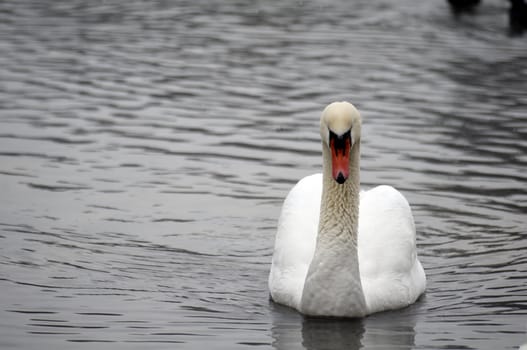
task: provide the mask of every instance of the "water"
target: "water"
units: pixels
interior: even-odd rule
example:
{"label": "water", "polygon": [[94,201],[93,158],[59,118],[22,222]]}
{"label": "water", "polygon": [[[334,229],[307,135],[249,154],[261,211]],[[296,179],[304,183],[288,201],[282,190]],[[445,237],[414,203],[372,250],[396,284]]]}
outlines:
{"label": "water", "polygon": [[[474,15],[454,17],[444,1],[337,1],[326,3],[303,1],[70,1],[0,1],[0,271],[0,348],[5,349],[135,348],[206,349],[370,349],[374,348],[431,349],[516,349],[527,340],[527,174],[527,47],[525,38],[507,35],[507,2],[487,0]],[[299,178],[321,170],[318,115],[328,102],[342,99],[353,101],[363,113],[362,181],[365,188],[386,183],[399,188],[412,204],[418,232],[418,249],[429,280],[426,295],[410,308],[351,321],[304,319],[295,312],[269,302],[266,284],[281,201]]]}

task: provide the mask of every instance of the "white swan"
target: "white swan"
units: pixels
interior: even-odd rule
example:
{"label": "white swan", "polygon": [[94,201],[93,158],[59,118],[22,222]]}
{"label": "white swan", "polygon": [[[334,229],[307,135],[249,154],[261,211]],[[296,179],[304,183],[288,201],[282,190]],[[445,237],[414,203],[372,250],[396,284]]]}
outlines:
{"label": "white swan", "polygon": [[360,114],[353,105],[347,102],[336,102],[327,106],[321,116],[320,128],[323,152],[323,173],[305,177],[296,184],[285,199],[279,221],[269,280],[270,293],[274,301],[294,308],[304,314],[315,316],[360,317],[376,312],[404,307],[414,302],[424,292],[426,285],[425,273],[417,257],[414,221],[409,204],[400,192],[389,186],[380,186],[365,192],[359,189],[359,174],[361,123]]}

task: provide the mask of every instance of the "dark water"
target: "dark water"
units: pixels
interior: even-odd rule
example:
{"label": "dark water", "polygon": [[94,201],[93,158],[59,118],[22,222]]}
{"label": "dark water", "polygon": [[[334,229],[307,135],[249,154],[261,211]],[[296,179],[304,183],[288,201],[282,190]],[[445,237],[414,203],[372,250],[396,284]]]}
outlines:
{"label": "dark water", "polygon": [[[486,0],[473,15],[453,17],[444,1],[193,1],[0,1],[0,349],[138,348],[195,349],[397,349],[517,349],[527,338],[527,38],[507,36],[507,1]],[[401,189],[412,205],[418,231],[418,249],[429,280],[426,295],[413,307],[353,321],[310,320],[268,302],[267,281],[276,224],[283,198],[297,179],[320,170],[321,159],[318,132],[319,113],[328,102],[340,99],[352,100],[364,114],[362,180],[364,187],[387,183]]]}

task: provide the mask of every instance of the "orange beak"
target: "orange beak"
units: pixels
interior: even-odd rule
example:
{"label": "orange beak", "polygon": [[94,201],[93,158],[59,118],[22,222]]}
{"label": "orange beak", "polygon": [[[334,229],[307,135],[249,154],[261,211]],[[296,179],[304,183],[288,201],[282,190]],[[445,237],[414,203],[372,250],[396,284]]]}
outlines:
{"label": "orange beak", "polygon": [[345,182],[349,176],[350,148],[351,150],[351,133],[349,132],[339,136],[334,133],[330,131],[330,146],[332,158],[332,175],[334,180],[341,184]]}

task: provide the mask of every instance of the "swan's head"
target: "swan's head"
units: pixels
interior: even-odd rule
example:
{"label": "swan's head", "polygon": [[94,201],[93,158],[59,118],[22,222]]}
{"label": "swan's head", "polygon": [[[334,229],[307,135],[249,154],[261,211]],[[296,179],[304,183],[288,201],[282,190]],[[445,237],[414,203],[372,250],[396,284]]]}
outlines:
{"label": "swan's head", "polygon": [[361,123],[361,116],[357,109],[349,102],[335,102],[328,105],[324,110],[321,117],[320,128],[322,141],[323,145],[329,149],[331,156],[332,175],[334,180],[341,184],[345,182],[349,176],[351,150],[355,144],[360,143]]}

